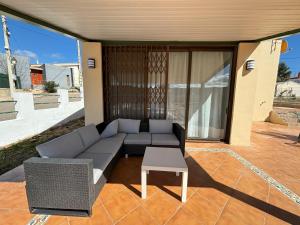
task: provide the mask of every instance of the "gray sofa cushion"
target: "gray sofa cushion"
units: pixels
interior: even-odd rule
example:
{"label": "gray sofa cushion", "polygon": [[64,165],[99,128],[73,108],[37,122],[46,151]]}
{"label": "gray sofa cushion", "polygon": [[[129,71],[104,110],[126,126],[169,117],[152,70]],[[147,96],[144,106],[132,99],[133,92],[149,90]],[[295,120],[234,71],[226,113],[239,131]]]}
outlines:
{"label": "gray sofa cushion", "polygon": [[86,150],[87,153],[110,153],[114,155],[117,153],[123,143],[126,134],[122,133],[118,133],[118,134],[114,136],[109,138],[101,139],[96,143]]}
{"label": "gray sofa cushion", "polygon": [[174,134],[152,134],[152,145],[164,145],[175,146],[179,146],[179,144],[180,144],[178,139],[177,138]]}
{"label": "gray sofa cushion", "polygon": [[163,134],[172,134],[172,126],[173,126],[171,121],[167,120],[156,120],[150,119],[149,122],[149,129],[150,133]]}
{"label": "gray sofa cushion", "polygon": [[116,135],[118,132],[118,120],[114,120],[108,124],[102,133],[101,132],[100,138],[106,138]]}
{"label": "gray sofa cushion", "polygon": [[40,156],[46,158],[73,158],[80,154],[80,153],[84,151],[84,147],[82,141],[78,132],[74,130],[74,132],[69,133],[54,139],[50,141],[37,146],[36,148]]}
{"label": "gray sofa cushion", "polygon": [[82,127],[76,130],[79,134],[83,142],[85,148],[89,147],[90,146],[96,142],[96,141],[100,139],[100,136],[98,131],[95,125],[93,124],[89,124],[89,125]]}
{"label": "gray sofa cushion", "polygon": [[140,123],[141,122],[140,120],[126,119],[118,119],[119,125],[118,131],[121,133],[127,133],[127,134],[131,133],[135,134],[139,133]]}
{"label": "gray sofa cushion", "polygon": [[87,153],[85,152],[81,154],[76,158],[87,159],[93,159],[93,174],[94,184],[96,184],[98,180],[99,180],[103,173],[103,172],[110,162],[112,160],[113,156],[112,154],[99,154]]}
{"label": "gray sofa cushion", "polygon": [[151,143],[151,134],[147,132],[140,132],[142,133],[134,134],[128,134],[125,139],[124,142],[126,144],[143,145],[150,145]]}

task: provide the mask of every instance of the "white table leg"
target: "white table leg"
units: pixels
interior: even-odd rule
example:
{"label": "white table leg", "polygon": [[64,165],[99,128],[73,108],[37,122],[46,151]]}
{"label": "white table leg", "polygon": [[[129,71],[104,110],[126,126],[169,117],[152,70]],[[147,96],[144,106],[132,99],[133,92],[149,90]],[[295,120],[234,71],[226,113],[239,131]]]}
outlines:
{"label": "white table leg", "polygon": [[186,202],[187,196],[187,190],[188,176],[188,172],[186,171],[187,172],[183,172],[182,179],[182,202]]}
{"label": "white table leg", "polygon": [[141,173],[141,184],[142,194],[141,192],[142,196],[142,199],[146,199],[147,193],[147,172],[146,170],[142,170]]}
{"label": "white table leg", "polygon": [[149,170],[147,170],[147,175],[149,175]]}
{"label": "white table leg", "polygon": [[176,172],[176,176],[179,176],[179,172]]}

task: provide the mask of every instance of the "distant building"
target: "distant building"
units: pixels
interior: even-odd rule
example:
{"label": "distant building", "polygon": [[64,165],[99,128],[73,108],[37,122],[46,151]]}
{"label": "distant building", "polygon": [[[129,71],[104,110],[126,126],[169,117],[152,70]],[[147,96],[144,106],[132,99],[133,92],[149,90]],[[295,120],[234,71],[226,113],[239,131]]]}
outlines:
{"label": "distant building", "polygon": [[54,81],[58,84],[60,88],[64,89],[68,89],[72,87],[80,87],[80,78],[79,65],[75,63],[61,63],[59,64],[34,64],[30,66],[31,72],[31,81],[33,88],[40,88],[43,83],[47,81]]}
{"label": "distant building", "polygon": [[[14,69],[13,67],[13,72],[16,76],[16,80],[15,84],[16,88],[22,88],[24,89],[31,88],[30,69],[30,61],[29,57],[25,56],[16,55],[12,55],[17,61],[16,67]],[[6,56],[4,53],[0,53],[0,88],[9,88],[9,84],[7,66]]]}
{"label": "distant building", "polygon": [[294,96],[296,97],[300,97],[300,73],[299,71],[298,76],[291,78],[287,81],[282,82],[278,82],[276,85],[276,89],[275,94],[276,97],[281,96],[290,97]]}
{"label": "distant building", "polygon": [[297,73],[299,74],[295,77],[290,78],[290,80],[298,80],[296,79],[300,80],[300,72]]}
{"label": "distant building", "polygon": [[30,72],[32,87],[34,89],[41,89],[43,88],[43,84],[45,79],[43,75],[43,68],[42,68],[38,65],[31,65],[30,68]]}
{"label": "distant building", "polygon": [[58,63],[54,64],[53,65],[70,69],[70,80],[69,84],[71,82],[73,87],[80,87],[81,80],[80,75],[79,64],[77,63],[61,63],[57,64]]}

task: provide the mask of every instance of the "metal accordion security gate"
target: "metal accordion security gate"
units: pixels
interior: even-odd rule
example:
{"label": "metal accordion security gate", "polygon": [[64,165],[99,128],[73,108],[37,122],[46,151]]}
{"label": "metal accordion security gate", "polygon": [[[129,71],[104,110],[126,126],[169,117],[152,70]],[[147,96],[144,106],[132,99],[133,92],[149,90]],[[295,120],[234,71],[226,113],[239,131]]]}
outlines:
{"label": "metal accordion security gate", "polygon": [[104,93],[105,119],[108,120],[112,120],[119,117],[126,118],[143,119],[150,118],[161,119],[166,118],[167,104],[168,65],[169,46],[131,45],[121,46],[117,46],[103,46],[103,71]]}

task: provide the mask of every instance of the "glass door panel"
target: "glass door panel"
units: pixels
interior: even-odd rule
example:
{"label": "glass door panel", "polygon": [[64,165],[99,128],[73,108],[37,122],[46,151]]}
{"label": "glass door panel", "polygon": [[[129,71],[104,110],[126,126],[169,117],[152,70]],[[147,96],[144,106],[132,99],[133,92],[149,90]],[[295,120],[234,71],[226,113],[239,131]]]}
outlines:
{"label": "glass door panel", "polygon": [[227,114],[227,109],[229,97],[230,78],[233,54],[232,52],[212,51],[198,51],[192,53],[191,77],[189,102],[188,125],[188,129],[187,134],[188,138],[215,140],[224,139],[225,133]]}
{"label": "glass door panel", "polygon": [[189,52],[170,52],[169,55],[168,81],[167,110],[167,119],[180,124],[181,126],[185,127],[186,100],[187,87],[188,65],[188,60]]}

